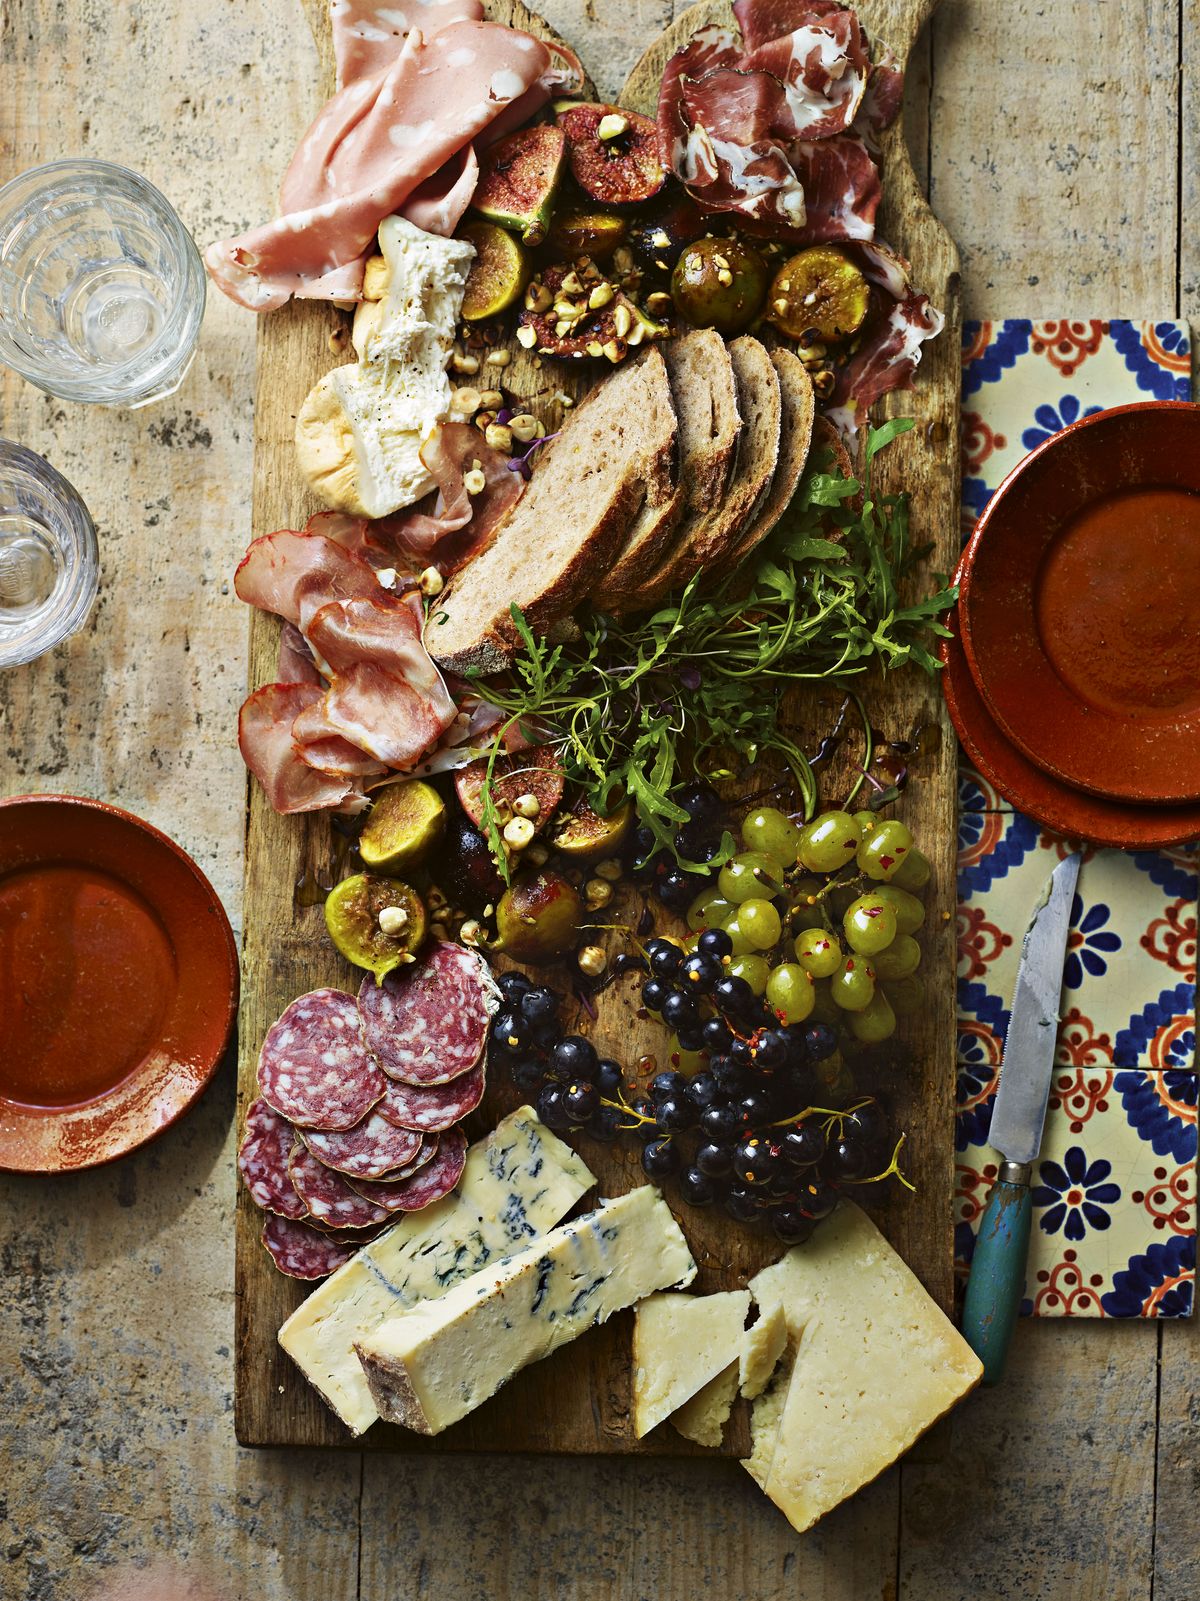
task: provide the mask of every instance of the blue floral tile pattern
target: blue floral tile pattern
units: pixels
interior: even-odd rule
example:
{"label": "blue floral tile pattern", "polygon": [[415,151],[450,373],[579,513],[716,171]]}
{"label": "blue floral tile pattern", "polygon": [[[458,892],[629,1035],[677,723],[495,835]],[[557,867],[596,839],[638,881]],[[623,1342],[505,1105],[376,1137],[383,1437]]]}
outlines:
{"label": "blue floral tile pattern", "polygon": [[[1197,1087],[1195,1036],[1198,858],[1193,848],[1131,854],[1087,848],[1079,882],[1064,973],[1054,1084],[1033,1190],[1034,1220],[1024,1312],[1033,1316],[1187,1317],[1193,1311],[1196,1246]],[[1003,477],[1023,456],[1065,425],[1108,406],[1149,399],[1190,399],[1191,354],[1187,324],[1170,320],[1058,320],[968,324],[964,331],[964,538]],[[1070,846],[1015,810],[965,763],[959,784],[959,1070],[957,1104],[958,1177],[955,1238],[959,1272],[965,1276],[977,1225],[1000,1158],[987,1144],[1021,940],[1030,909],[1052,866]]]}

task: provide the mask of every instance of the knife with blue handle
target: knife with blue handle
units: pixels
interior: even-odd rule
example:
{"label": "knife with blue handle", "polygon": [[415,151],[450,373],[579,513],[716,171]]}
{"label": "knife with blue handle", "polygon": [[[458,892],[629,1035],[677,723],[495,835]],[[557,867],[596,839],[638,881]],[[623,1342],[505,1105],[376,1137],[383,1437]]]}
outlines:
{"label": "knife with blue handle", "polygon": [[1075,853],[1061,861],[1047,881],[1024,938],[988,1142],[1003,1158],[980,1224],[970,1270],[963,1315],[963,1334],[984,1365],[983,1384],[996,1384],[1002,1377],[1024,1287],[1031,1223],[1030,1175],[1040,1148],[1053,1070],[1063,970],[1073,901],[1081,860]]}

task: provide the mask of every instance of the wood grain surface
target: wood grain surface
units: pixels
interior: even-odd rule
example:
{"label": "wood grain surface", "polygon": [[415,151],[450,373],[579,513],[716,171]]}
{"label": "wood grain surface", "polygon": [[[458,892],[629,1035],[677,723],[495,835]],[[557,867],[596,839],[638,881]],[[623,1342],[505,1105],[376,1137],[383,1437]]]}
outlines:
{"label": "wood grain surface", "polygon": [[[864,1196],[897,1247],[947,1309],[952,1299],[953,918],[954,750],[935,682],[907,673],[861,687],[876,730],[894,739],[921,732],[911,785],[900,810],[935,867],[923,944],[929,1002],[922,1016],[903,1025],[912,1049],[912,1067],[882,1084],[908,1137],[904,1164],[916,1193],[895,1184]],[[375,1425],[365,1441],[372,1448],[696,1455],[700,1451],[666,1423],[640,1442],[632,1430],[631,1314],[625,1313],[521,1374],[475,1413],[431,1443],[393,1426]],[[296,994],[325,985],[355,989],[360,977],[330,946],[321,908],[294,893],[312,877],[328,884],[336,852],[327,816],[279,818],[251,783],[246,850],[245,915],[239,1080],[240,1113],[256,1095],[257,1054],[267,1028]],[[948,315],[946,332],[928,348],[916,393],[895,397],[894,408],[919,424],[881,459],[887,486],[912,492],[915,542],[933,545],[929,571],[950,569],[957,543],[959,293],[955,249],[922,198],[897,127],[882,156],[888,212],[880,233],[911,258],[919,280]],[[235,1420],[239,1441],[252,1445],[346,1444],[346,1432],[276,1344],[276,1331],[307,1290],[277,1273],[259,1241],[263,1214],[241,1193],[237,1213],[237,1346]],[[312,504],[296,469],[292,435],[296,408],[309,388],[336,360],[330,340],[345,318],[333,308],[296,304],[259,321],[254,532],[302,526]],[[675,1205],[700,1269],[699,1293],[741,1287],[782,1249],[768,1233],[741,1228],[720,1213]],[[664,1029],[640,1009],[636,977],[603,991],[594,1023],[581,1009],[569,1024],[627,1064],[654,1057],[663,1066]],[[665,62],[700,26],[733,20],[726,0],[702,0],[645,50],[622,91],[622,103],[652,115]],[[562,364],[536,362],[513,341],[504,385],[545,417],[547,392],[580,392],[588,383]],[[599,1196],[615,1195],[645,1181],[630,1142],[610,1148],[585,1140],[580,1148],[596,1175]],[[842,694],[823,691],[792,696],[793,738],[814,751],[837,717]],[[890,0],[863,19],[905,58],[928,4]],[[279,624],[261,612],[251,622],[251,683],[275,678]],[[824,800],[833,804],[849,791],[862,751],[850,740],[821,780]],[[522,1098],[495,1073],[473,1131],[490,1126]],[[490,0],[488,16],[517,27],[553,33],[516,0]],[[730,1455],[748,1454],[748,1406],[739,1402],[723,1448]],[[616,925],[636,923],[643,901],[632,887],[623,890],[605,919]],[[331,69],[325,6],[305,0],[325,72]],[[738,777],[736,789],[761,792],[781,775],[758,769]],[[587,59],[587,35],[570,42]],[[569,992],[570,974],[549,977]]]}
{"label": "wood grain surface", "polygon": [[[1200,1322],[1128,1325],[1022,1322],[1003,1392],[976,1396],[954,1414],[952,1443],[941,1464],[904,1464],[800,1538],[734,1463],[720,1460],[412,1458],[391,1452],[241,1451],[232,1430],[234,1074],[228,1070],[185,1122],[125,1162],[63,1181],[0,1176],[0,1595],[7,1601],[94,1601],[98,1595],[200,1601],[645,1601],[691,1601],[699,1589],[737,1601],[1200,1601],[1195,1522],[1200,1434]],[[231,732],[245,686],[247,618],[228,581],[250,534],[254,318],[213,293],[196,365],[176,397],[136,414],[59,405],[6,373],[0,386],[0,430],[50,456],[83,492],[100,526],[104,593],[89,630],[41,662],[0,676],[0,790],[93,793],[134,809],[174,835],[203,863],[239,923],[245,779]],[[945,0],[910,61],[904,123],[920,179],[963,246],[967,316],[1200,316],[1200,262],[1190,217],[1200,196],[1200,2]],[[140,166],[171,198],[201,243],[269,216],[279,176],[319,102],[314,49],[291,1],[12,0],[0,10],[0,180],[44,160],[87,154]],[[591,65],[601,94],[614,95],[647,41],[672,19],[671,0],[541,0],[544,13],[567,38],[594,29]]]}

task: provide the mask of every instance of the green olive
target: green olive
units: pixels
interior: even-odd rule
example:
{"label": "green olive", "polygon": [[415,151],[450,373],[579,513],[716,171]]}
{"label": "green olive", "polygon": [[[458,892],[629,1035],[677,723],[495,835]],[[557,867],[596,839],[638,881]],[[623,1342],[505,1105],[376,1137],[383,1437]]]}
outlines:
{"label": "green olive", "polygon": [[426,932],[426,911],[420,896],[410,886],[395,879],[364,873],[342,880],[326,898],[324,910],[327,927],[335,947],[349,961],[372,972],[378,983],[422,945]]}
{"label": "green olive", "polygon": [[672,274],[671,292],[678,314],[694,327],[711,327],[724,334],[737,334],[749,327],[760,314],[767,294],[768,272],[764,259],[755,248],[736,240],[707,237],[686,246],[679,256]]}

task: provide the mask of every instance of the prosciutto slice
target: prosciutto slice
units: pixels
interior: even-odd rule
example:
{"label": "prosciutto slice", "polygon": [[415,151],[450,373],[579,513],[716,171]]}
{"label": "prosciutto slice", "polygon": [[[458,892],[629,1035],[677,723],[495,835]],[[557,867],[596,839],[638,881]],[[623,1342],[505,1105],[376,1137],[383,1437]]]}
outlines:
{"label": "prosciutto slice", "polygon": [[853,435],[861,425],[871,404],[890,390],[911,387],[913,375],[921,360],[923,343],[943,331],[944,315],[930,304],[928,295],[913,286],[907,261],[884,245],[871,244],[858,247],[857,255],[864,273],[880,292],[864,326],[856,351],[838,373],[828,417],[844,434]]}
{"label": "prosciutto slice", "polygon": [[307,635],[308,621],[315,611],[332,601],[363,597],[378,597],[382,592],[376,572],[358,555],[326,536],[283,530],[254,540],[235,573],[234,589],[241,600],[282,617]]}
{"label": "prosciutto slice", "polygon": [[743,68],[748,72],[765,72],[781,85],[781,98],[773,119],[771,133],[779,139],[820,139],[842,133],[850,126],[863,100],[872,63],[855,13],[848,10],[831,13],[818,13],[786,35],[768,41],[744,57]]}
{"label": "prosciutto slice", "polygon": [[423,645],[420,597],[405,596],[397,600],[354,599],[330,602],[313,615],[305,632],[316,651],[329,666],[333,677],[324,702],[324,715],[330,729],[393,769],[408,769],[438,742],[457,714],[457,707]]}
{"label": "prosciutto slice", "polygon": [[309,684],[268,684],[250,695],[243,705],[239,717],[239,747],[247,767],[261,783],[274,810],[286,814],[328,809],[350,814],[362,811],[368,803],[365,795],[348,776],[323,772],[309,765],[300,755],[291,730],[296,717],[323,697],[323,689]]}
{"label": "prosciutto slice", "polygon": [[802,241],[807,244],[875,239],[875,218],[883,194],[878,169],[864,142],[850,133],[818,141],[800,141],[788,148],[789,161],[804,190],[807,211]]}
{"label": "prosciutto slice", "polygon": [[[486,444],[479,430],[467,422],[451,422],[441,425],[420,450],[421,460],[438,484],[437,500],[433,512],[415,509],[397,514],[388,520],[389,533],[399,551],[415,566],[432,555],[441,573],[448,576],[488,546],[499,522],[523,494],[524,481],[520,474],[509,469],[506,458]],[[463,479],[476,461],[485,477],[485,487],[473,497],[468,493]]]}
{"label": "prosciutto slice", "polygon": [[380,70],[349,80],[320,113],[299,146],[281,186],[282,217],[209,247],[205,264],[218,287],[249,310],[271,310],[365,254],[383,218],[399,211],[421,185],[473,141],[503,110],[528,92],[551,67],[551,54],[539,40],[502,26],[468,18],[449,23],[427,37],[418,28],[408,33],[397,56]]}
{"label": "prosciutto slice", "polygon": [[845,10],[841,0],[733,0],[732,8],[747,51],[754,51],[770,41],[789,34],[810,22],[838,14]]}

